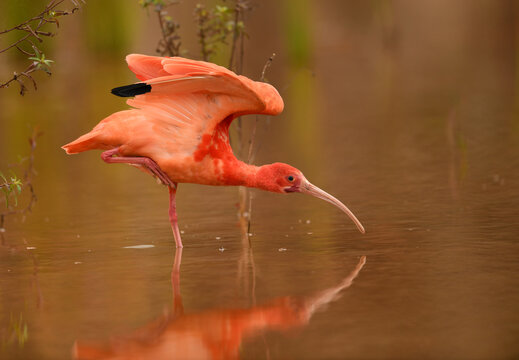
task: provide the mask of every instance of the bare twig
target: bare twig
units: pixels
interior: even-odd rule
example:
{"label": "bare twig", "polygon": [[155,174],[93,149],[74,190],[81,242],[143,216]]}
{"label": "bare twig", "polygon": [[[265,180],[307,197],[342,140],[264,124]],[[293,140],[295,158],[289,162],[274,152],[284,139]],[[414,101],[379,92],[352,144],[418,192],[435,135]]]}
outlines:
{"label": "bare twig", "polygon": [[269,58],[265,64],[262,70],[261,74],[260,81],[265,82],[265,75],[267,70],[271,65],[276,55],[274,52]]}
{"label": "bare twig", "polygon": [[[257,114],[255,117],[255,122],[254,122],[249,143],[249,148],[247,160],[247,163],[250,164],[253,162],[256,154],[255,147],[255,138],[257,129],[257,125],[259,121],[259,117]],[[267,70],[271,65],[276,55],[274,52],[269,58],[265,64],[262,70],[261,74],[260,81],[265,82],[265,75]]]}
{"label": "bare twig", "polygon": [[232,70],[234,66],[234,60],[235,56],[236,48],[238,44],[238,39],[240,42],[240,48],[238,68],[238,73],[242,73],[243,69],[244,49],[244,36],[245,38],[244,24],[245,12],[251,10],[247,0],[236,0],[235,4],[234,13],[233,32],[233,36],[231,46],[230,56],[228,68]]}
{"label": "bare twig", "polygon": [[[240,216],[244,216],[246,215],[248,224],[247,225],[247,234],[250,233],[251,220],[252,214],[252,194],[248,189],[244,192],[240,192]],[[252,128],[250,137],[249,141],[249,145],[247,159],[247,164],[253,163],[257,150],[255,142],[256,140],[257,125],[259,121],[259,116],[256,114],[254,123]],[[267,70],[270,66],[275,56],[274,52],[270,58],[267,61],[264,66],[262,71],[260,80],[265,82],[265,75]],[[245,213],[246,204],[248,200],[248,209]],[[240,146],[241,144],[241,136],[240,138]]]}

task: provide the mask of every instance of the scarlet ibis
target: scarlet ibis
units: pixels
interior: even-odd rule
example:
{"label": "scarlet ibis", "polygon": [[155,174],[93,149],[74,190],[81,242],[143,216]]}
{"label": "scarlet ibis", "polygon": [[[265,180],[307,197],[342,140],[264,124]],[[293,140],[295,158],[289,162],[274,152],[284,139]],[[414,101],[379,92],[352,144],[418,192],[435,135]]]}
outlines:
{"label": "scarlet ibis", "polygon": [[[172,310],[131,333],[112,337],[109,341],[99,342],[90,342],[76,339],[72,350],[73,358],[78,360],[115,359],[239,359],[241,345],[246,340],[251,340],[268,330],[285,331],[304,327],[308,324],[313,314],[327,306],[338,298],[344,290],[350,287],[366,263],[366,257],[363,256],[353,271],[338,284],[304,297],[287,296],[273,299],[266,303],[248,308],[210,309],[195,313],[185,313],[180,291],[180,273],[172,279],[173,297],[174,301]],[[175,254],[175,264],[182,253],[180,248]]]}
{"label": "scarlet ibis", "polygon": [[132,54],[125,57],[130,69],[141,82],[112,89],[113,94],[124,97],[134,97],[126,102],[134,109],[117,112],[104,119],[88,133],[62,147],[68,154],[72,154],[95,149],[105,150],[100,156],[106,163],[124,163],[136,166],[160,180],[169,190],[169,216],[177,248],[182,248],[182,243],[177,221],[175,198],[178,183],[193,183],[209,185],[231,185],[252,187],[278,193],[306,193],[334,204],[351,218],[361,233],[365,232],[361,223],[347,207],[334,197],[309,182],[300,170],[283,163],[276,163],[260,166],[246,164],[235,157],[229,142],[229,126],[234,119],[244,114],[257,114],[278,115],[284,108],[283,100],[275,88],[267,83],[253,81],[215,64],[178,57],[160,57]]}

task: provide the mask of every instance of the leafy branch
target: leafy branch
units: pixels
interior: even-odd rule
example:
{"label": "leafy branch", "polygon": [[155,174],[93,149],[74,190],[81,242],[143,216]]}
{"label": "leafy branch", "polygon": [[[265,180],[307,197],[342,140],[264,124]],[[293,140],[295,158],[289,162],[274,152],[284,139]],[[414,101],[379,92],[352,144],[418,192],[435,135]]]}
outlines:
{"label": "leafy branch", "polygon": [[8,208],[10,207],[9,200],[12,194],[13,195],[16,207],[18,203],[17,200],[17,195],[21,193],[22,187],[22,181],[16,177],[16,176],[13,172],[12,175],[8,180],[0,171],[0,179],[4,182],[0,184],[0,189],[4,192],[6,207]]}
{"label": "leafy branch", "polygon": [[195,22],[197,23],[198,29],[197,33],[201,50],[202,59],[205,61],[211,60],[211,57],[217,54],[222,46],[229,46],[229,38],[232,36],[230,62],[228,67],[232,70],[235,50],[238,38],[245,35],[245,27],[243,19],[243,12],[250,9],[245,0],[237,0],[234,9],[224,5],[217,5],[213,8],[207,9],[205,5],[201,4],[196,4],[194,12]]}
{"label": "leafy branch", "polygon": [[24,80],[30,80],[37,91],[37,85],[36,81],[31,74],[36,71],[43,71],[51,76],[50,66],[53,61],[45,58],[45,55],[39,47],[43,43],[44,38],[53,37],[56,33],[44,30],[44,26],[48,24],[52,24],[58,28],[60,27],[59,18],[65,16],[75,13],[80,7],[79,1],[84,2],[86,0],[68,0],[75,6],[69,10],[59,10],[58,7],[66,0],[52,0],[45,6],[44,10],[37,15],[13,27],[0,32],[0,36],[9,33],[14,32],[22,36],[6,47],[0,50],[0,54],[15,49],[19,52],[27,56],[31,62],[26,69],[20,72],[14,71],[12,77],[8,80],[0,84],[0,88],[6,88],[13,82],[18,82],[20,89],[20,94],[24,95],[27,90]]}

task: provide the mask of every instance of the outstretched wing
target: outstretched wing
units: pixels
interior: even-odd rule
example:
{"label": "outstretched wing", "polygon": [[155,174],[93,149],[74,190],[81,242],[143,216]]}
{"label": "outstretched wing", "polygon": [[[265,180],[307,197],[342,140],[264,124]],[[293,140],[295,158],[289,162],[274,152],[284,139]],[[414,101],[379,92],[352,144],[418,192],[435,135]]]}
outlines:
{"label": "outstretched wing", "polygon": [[[187,92],[211,93],[230,96],[241,100],[240,104],[234,103],[236,113],[262,113],[273,115],[280,113],[283,109],[283,102],[279,94],[274,87],[266,83],[253,81],[243,76],[237,75],[233,72],[223,67],[208,62],[198,61],[177,57],[159,57],[131,54],[126,59],[130,68],[142,82],[114,89],[116,94],[120,96],[131,96],[149,93],[156,95],[163,95]],[[149,96],[145,100],[154,101],[153,97]]]}
{"label": "outstretched wing", "polygon": [[275,115],[282,111],[283,103],[277,91],[270,85],[253,81],[214,64],[180,58],[163,58],[138,55],[130,55],[127,59],[131,70],[144,81],[142,86],[151,87],[148,91],[128,100],[129,105],[139,110],[146,119],[146,127],[151,127],[148,136],[152,136],[156,144],[166,157],[179,152],[186,154],[193,153],[199,145],[203,135],[212,134],[218,124],[229,117],[234,118],[241,115],[259,113]]}
{"label": "outstretched wing", "polygon": [[127,57],[129,67],[142,82],[114,89],[119,96],[136,96],[126,102],[135,109],[113,114],[96,126],[91,132],[64,146],[68,153],[74,153],[96,148],[103,149],[119,147],[126,156],[148,156],[156,161],[181,155],[190,156],[196,151],[205,135],[213,135],[218,124],[226,119],[231,119],[241,115],[254,113],[275,115],[283,110],[283,102],[277,91],[269,84],[253,81],[214,64],[177,57],[167,58],[133,54]]}

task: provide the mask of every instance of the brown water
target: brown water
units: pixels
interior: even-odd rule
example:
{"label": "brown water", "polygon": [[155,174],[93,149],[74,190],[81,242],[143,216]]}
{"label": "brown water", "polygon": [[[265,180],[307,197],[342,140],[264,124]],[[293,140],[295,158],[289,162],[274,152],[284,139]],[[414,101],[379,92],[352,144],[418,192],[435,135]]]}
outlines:
{"label": "brown water", "polygon": [[[179,274],[174,271],[175,249],[167,215],[167,191],[144,174],[128,166],[103,164],[96,152],[67,157],[59,147],[84,132],[113,111],[124,108],[122,101],[109,96],[108,89],[132,79],[122,63],[67,51],[65,45],[83,46],[69,40],[81,32],[80,26],[58,40],[55,58],[62,61],[50,81],[41,80],[40,90],[20,99],[14,89],[0,90],[0,169],[24,152],[30,124],[38,124],[43,131],[36,154],[38,204],[27,217],[8,217],[0,251],[0,359],[70,359],[73,349],[80,358],[121,358],[131,355],[158,360],[160,353],[185,359],[187,349],[195,356],[237,353],[242,359],[353,359],[398,358],[506,359],[519,357],[519,222],[519,132],[517,90],[517,19],[514,5],[484,1],[444,8],[443,2],[396,2],[372,9],[357,2],[327,2],[311,11],[312,61],[307,67],[294,66],[279,39],[270,47],[262,40],[250,48],[247,69],[259,69],[273,50],[279,54],[270,77],[286,101],[286,111],[266,127],[261,123],[257,164],[282,161],[300,168],[311,181],[347,203],[368,231],[362,236],[346,216],[327,203],[301,195],[280,195],[254,191],[250,246],[244,245],[237,217],[237,189],[181,184],[178,194],[178,210],[184,245]],[[264,5],[252,21],[251,38],[269,39],[280,29],[264,27],[259,20],[275,5]],[[154,44],[134,43],[134,51],[152,53]],[[76,72],[69,58],[80,61],[82,71]]]}

